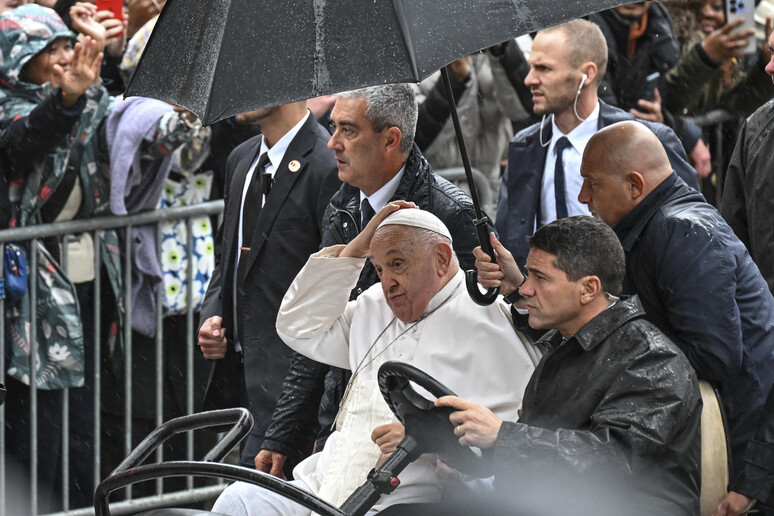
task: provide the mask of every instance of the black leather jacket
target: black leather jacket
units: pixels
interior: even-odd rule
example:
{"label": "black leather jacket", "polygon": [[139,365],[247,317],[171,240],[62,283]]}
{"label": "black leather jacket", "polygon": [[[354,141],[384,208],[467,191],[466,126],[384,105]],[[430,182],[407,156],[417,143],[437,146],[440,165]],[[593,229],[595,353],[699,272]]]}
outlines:
{"label": "black leather jacket", "polygon": [[591,320],[569,339],[564,340],[558,331],[552,330],[538,342],[549,349],[535,370],[524,393],[521,416],[518,422],[503,422],[493,450],[496,495],[509,501],[510,514],[533,513],[534,507],[544,507],[540,515],[567,514],[684,514],[699,514],[701,399],[696,376],[684,354],[661,332],[645,319],[645,313],[637,296],[623,298]]}
{"label": "black leather jacket", "polygon": [[[330,432],[350,372],[319,363],[295,353],[262,448],[288,455],[290,451],[298,448],[298,437],[304,430],[319,423],[320,429],[317,450],[321,448]],[[439,217],[449,227],[453,240],[453,247],[463,270],[473,268],[475,260],[471,251],[479,245],[473,224],[475,216],[472,199],[456,186],[435,174],[416,144],[406,162],[405,171],[392,200],[408,200]],[[333,197],[325,213],[322,241],[323,247],[350,242],[359,233],[360,207],[360,194],[357,188],[345,183]],[[367,262],[351,295],[352,300],[379,280],[371,263]],[[490,231],[494,232],[494,227],[490,223]]]}

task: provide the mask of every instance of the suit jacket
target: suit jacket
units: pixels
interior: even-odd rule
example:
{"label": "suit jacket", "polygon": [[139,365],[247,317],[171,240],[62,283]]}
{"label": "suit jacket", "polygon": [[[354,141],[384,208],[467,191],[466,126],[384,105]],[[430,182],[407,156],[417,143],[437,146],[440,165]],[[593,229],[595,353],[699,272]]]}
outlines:
{"label": "suit jacket", "polygon": [[[281,299],[308,257],[320,247],[322,217],[332,195],[340,186],[334,154],[326,147],[330,136],[311,115],[292,141],[275,173],[274,184],[261,211],[253,233],[251,251],[241,257],[248,262],[244,282],[245,295],[241,313],[237,315],[243,319],[245,335],[240,337],[244,360],[234,349],[234,283],[236,252],[242,193],[248,171],[259,151],[262,136],[254,137],[237,147],[229,157],[226,169],[225,206],[224,219],[215,241],[216,266],[201,311],[201,322],[212,316],[221,315],[228,340],[227,356],[223,359],[214,360],[204,401],[204,410],[240,406],[247,402],[256,420],[255,424],[265,432],[288,369],[292,352],[277,336],[275,322]],[[291,161],[297,161],[301,167],[294,173],[288,168]]]}
{"label": "suit jacket", "polygon": [[[524,266],[529,249],[527,239],[533,232],[536,225],[541,194],[542,179],[548,146],[543,147],[540,142],[540,122],[523,130],[516,135],[510,144],[508,166],[501,183],[496,220],[496,228],[502,243],[513,254],[519,266]],[[698,191],[698,182],[696,172],[687,161],[683,147],[672,129],[662,124],[648,122],[636,119],[632,114],[607,104],[600,100],[600,108],[598,122],[598,130],[621,121],[636,120],[644,124],[653,131],[665,147],[671,164],[677,174],[689,185]],[[549,141],[552,137],[552,125],[548,123],[543,126],[542,141]]]}

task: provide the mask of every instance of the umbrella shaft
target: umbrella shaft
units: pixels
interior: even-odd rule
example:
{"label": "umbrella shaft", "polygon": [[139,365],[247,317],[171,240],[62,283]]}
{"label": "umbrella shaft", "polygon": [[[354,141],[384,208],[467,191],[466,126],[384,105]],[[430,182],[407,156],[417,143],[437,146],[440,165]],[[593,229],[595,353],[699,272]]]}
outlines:
{"label": "umbrella shaft", "polygon": [[476,216],[478,220],[484,219],[484,215],[481,209],[473,176],[469,159],[467,152],[452,91],[449,76],[448,67],[443,67],[441,72],[446,94],[447,101],[455,131],[458,144],[468,184],[470,191],[470,195],[473,202]]}

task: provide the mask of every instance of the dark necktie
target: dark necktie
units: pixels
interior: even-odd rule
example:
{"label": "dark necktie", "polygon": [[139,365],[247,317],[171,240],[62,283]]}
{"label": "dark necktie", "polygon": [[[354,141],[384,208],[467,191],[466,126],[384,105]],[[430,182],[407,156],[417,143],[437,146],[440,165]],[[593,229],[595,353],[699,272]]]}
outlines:
{"label": "dark necktie", "polygon": [[554,173],[555,198],[557,219],[566,218],[568,215],[566,196],[566,186],[565,175],[562,158],[563,151],[572,146],[568,139],[563,136],[556,141],[556,159]]}
{"label": "dark necktie", "polygon": [[361,203],[361,232],[376,213],[375,212],[370,204],[369,200],[366,197]]}
{"label": "dark necktie", "polygon": [[260,157],[252,176],[245,197],[242,209],[242,238],[237,269],[237,301],[236,305],[237,337],[242,344],[244,344],[244,327],[242,314],[244,306],[243,302],[245,277],[247,270],[248,256],[250,252],[252,236],[259,217],[263,202],[263,195],[268,194],[269,190],[271,177],[264,169],[269,162],[268,153],[263,153]]}

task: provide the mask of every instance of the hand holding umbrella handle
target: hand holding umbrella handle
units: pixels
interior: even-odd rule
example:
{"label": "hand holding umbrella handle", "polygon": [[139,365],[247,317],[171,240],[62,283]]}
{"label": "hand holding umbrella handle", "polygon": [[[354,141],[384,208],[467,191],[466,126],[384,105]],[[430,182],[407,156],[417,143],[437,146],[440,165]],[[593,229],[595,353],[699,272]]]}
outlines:
{"label": "hand holding umbrella handle", "polygon": [[[466,271],[466,286],[471,299],[477,304],[483,306],[487,306],[491,304],[496,300],[499,293],[499,288],[495,287],[487,289],[486,293],[482,293],[477,282],[477,272],[475,269]],[[496,262],[496,257],[489,238],[488,217],[485,216],[473,221],[476,228],[478,237],[482,250],[489,255],[493,262]]]}

